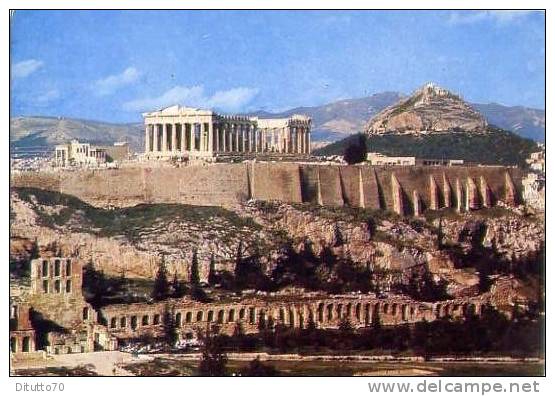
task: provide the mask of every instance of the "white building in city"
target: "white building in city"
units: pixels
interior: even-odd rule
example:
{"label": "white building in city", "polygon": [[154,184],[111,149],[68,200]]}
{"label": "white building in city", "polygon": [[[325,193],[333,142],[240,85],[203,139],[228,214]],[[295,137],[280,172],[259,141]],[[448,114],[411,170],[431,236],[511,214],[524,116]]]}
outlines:
{"label": "white building in city", "polygon": [[372,152],[374,153],[367,153],[367,161],[370,162],[370,165],[381,166],[386,165],[391,166],[395,165],[396,166],[414,166],[416,163],[416,157],[391,157],[384,155],[380,153]]}

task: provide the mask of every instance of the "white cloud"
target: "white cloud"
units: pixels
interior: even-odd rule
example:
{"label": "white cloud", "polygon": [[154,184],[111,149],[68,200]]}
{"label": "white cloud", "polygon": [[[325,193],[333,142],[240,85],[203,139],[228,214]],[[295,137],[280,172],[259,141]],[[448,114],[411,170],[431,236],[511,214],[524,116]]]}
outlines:
{"label": "white cloud", "polygon": [[34,59],[30,59],[28,60],[22,61],[14,64],[11,70],[12,78],[23,78],[28,76],[36,71],[43,66],[44,62]]}
{"label": "white cloud", "polygon": [[458,25],[471,24],[483,21],[491,21],[500,24],[505,24],[519,20],[525,17],[533,11],[526,10],[496,10],[494,11],[488,10],[482,11],[467,11],[453,12],[449,14],[448,23],[452,25]]}
{"label": "white cloud", "polygon": [[124,104],[124,109],[130,111],[144,111],[157,109],[176,104],[180,104],[186,106],[204,108],[214,108],[225,111],[237,111],[243,109],[247,104],[251,102],[258,93],[258,89],[243,87],[239,87],[217,92],[210,96],[205,94],[204,87],[199,85],[191,87],[176,86],[168,90],[159,96],[134,100]]}
{"label": "white cloud", "polygon": [[93,85],[93,89],[98,96],[105,96],[111,94],[117,90],[125,86],[133,83],[137,81],[141,74],[135,67],[129,67],[122,72],[122,73],[109,76],[95,81]]}
{"label": "white cloud", "polygon": [[45,104],[54,100],[58,99],[60,96],[60,92],[56,89],[51,89],[37,96],[35,100],[38,104]]}

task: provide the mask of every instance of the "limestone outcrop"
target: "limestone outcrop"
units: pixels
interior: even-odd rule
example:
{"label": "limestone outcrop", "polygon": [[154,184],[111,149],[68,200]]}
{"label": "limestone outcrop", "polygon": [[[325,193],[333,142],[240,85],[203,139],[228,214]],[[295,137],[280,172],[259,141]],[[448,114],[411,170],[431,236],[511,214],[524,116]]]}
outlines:
{"label": "limestone outcrop", "polygon": [[427,84],[414,92],[410,97],[402,99],[394,105],[383,110],[369,121],[365,129],[368,134],[441,132],[452,131],[483,132],[486,128],[487,124],[484,117],[458,96],[444,89],[433,84]]}

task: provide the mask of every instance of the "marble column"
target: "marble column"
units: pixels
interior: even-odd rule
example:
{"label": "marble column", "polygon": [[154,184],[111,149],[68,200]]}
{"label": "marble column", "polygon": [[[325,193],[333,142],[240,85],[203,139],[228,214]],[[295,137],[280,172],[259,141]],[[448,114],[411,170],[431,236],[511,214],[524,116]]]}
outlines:
{"label": "marble column", "polygon": [[220,133],[220,126],[221,125],[217,124],[214,129],[215,133],[214,138],[215,144],[214,142],[215,146],[214,152],[219,152],[220,150],[219,143],[220,145],[220,139],[219,141]]}
{"label": "marble column", "polygon": [[159,143],[158,140],[159,136],[158,135],[158,126],[157,124],[153,124],[153,150],[154,152],[158,152]]}
{"label": "marble column", "polygon": [[238,152],[239,150],[239,136],[238,125],[236,124],[235,123],[233,127],[234,129],[234,134],[235,148],[235,152]]}
{"label": "marble column", "polygon": [[175,125],[177,124],[172,123],[171,125],[170,123],[171,131],[171,138],[170,136],[171,142],[171,152],[173,152],[177,151],[176,148],[176,130]]}
{"label": "marble column", "polygon": [[228,140],[227,137],[228,129],[227,124],[223,124],[222,127],[223,128],[222,133],[222,152],[227,152],[227,144]]}
{"label": "marble column", "polygon": [[145,126],[145,153],[148,153],[150,150],[149,137],[150,131],[150,127],[147,123]]}
{"label": "marble column", "polygon": [[193,152],[195,151],[195,125],[194,123],[190,123],[189,126],[190,145],[190,151]]}
{"label": "marble column", "polygon": [[167,151],[167,124],[164,122],[162,125],[162,151],[165,152]]}
{"label": "marble column", "polygon": [[214,139],[213,132],[214,130],[212,121],[209,121],[208,124],[208,134],[207,151],[209,152],[213,152],[214,150],[213,143],[214,145]]}
{"label": "marble column", "polygon": [[187,124],[181,124],[181,151],[183,152],[187,151],[187,137],[186,139],[187,133]]}

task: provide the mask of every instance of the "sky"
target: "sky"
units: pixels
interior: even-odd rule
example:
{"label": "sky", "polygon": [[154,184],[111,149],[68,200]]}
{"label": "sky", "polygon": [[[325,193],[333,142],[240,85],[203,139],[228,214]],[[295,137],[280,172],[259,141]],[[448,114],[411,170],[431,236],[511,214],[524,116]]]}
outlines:
{"label": "sky", "polygon": [[223,112],[281,111],[298,106],[316,106],[342,99],[362,97],[385,91],[410,93],[427,82],[434,82],[462,96],[470,102],[526,106],[544,109],[545,102],[545,14],[541,12],[503,11],[16,11],[10,20],[11,115],[48,115],[117,122],[136,122],[141,120],[141,113],[175,104],[212,109]]}

